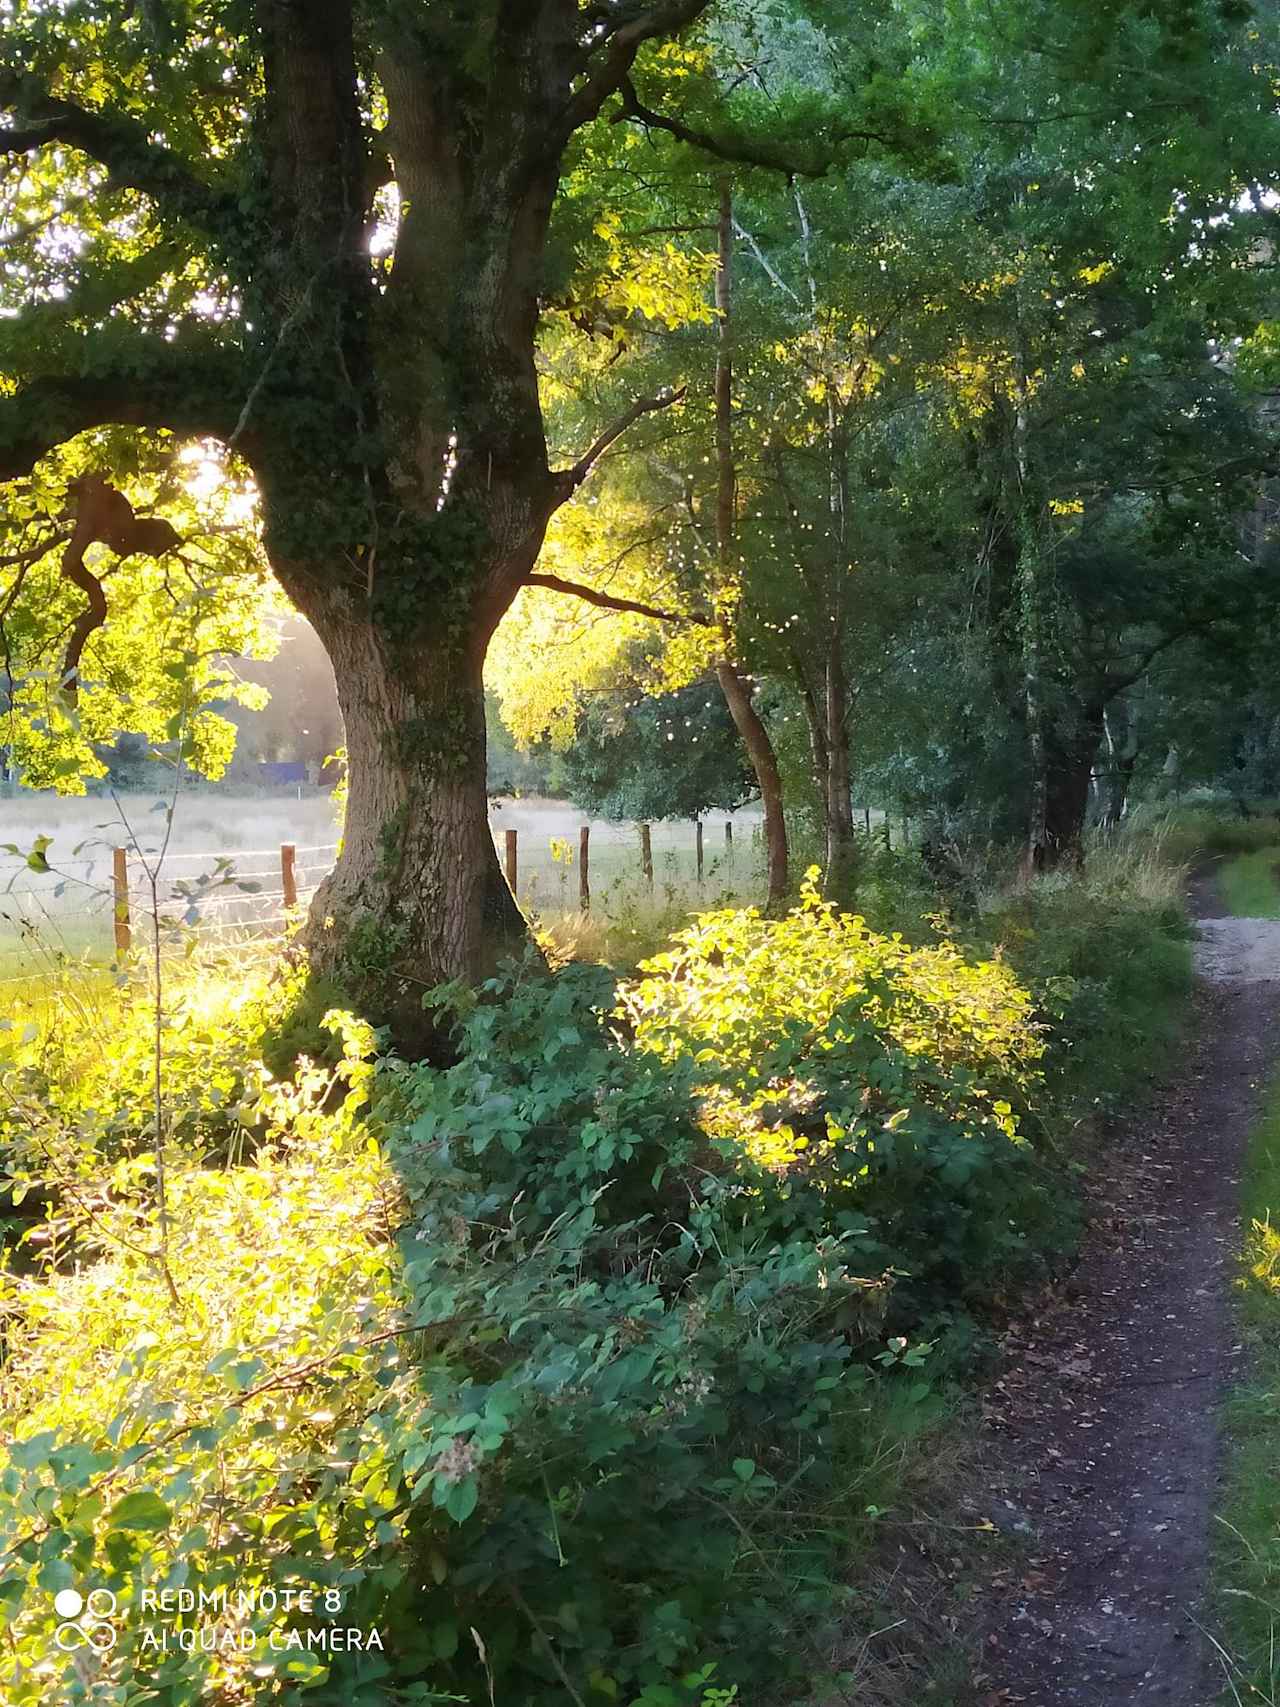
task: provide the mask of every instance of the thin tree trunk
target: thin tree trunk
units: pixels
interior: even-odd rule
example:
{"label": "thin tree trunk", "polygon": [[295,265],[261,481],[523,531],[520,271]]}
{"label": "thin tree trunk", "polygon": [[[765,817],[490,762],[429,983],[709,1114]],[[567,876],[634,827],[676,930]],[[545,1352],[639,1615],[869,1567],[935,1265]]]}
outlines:
{"label": "thin tree trunk", "polygon": [[1049,840],[1049,768],[1045,668],[1045,598],[1043,544],[1034,495],[1030,489],[1027,364],[1019,327],[1013,433],[1013,499],[1014,533],[1018,542],[1017,583],[1023,693],[1031,774],[1024,872],[1029,877],[1055,863]]}
{"label": "thin tree trunk", "polygon": [[1045,690],[1043,656],[1040,569],[1038,553],[1034,546],[1024,546],[1019,563],[1019,595],[1024,699],[1031,774],[1025,864],[1028,875],[1044,870],[1052,863],[1049,846],[1049,763],[1046,733]]}
{"label": "thin tree trunk", "polygon": [[779,907],[786,897],[788,852],[781,781],[775,752],[767,730],[754,705],[750,686],[736,665],[728,659],[721,659],[715,666],[717,678],[755,774],[761,795],[768,884],[767,907]]}
{"label": "thin tree trunk", "polygon": [[793,654],[793,667],[808,730],[814,779],[822,805],[824,832],[827,819],[827,793],[829,774],[829,760],[824,719],[809,681],[803,660],[797,654]]}
{"label": "thin tree trunk", "polygon": [[829,897],[842,901],[850,898],[857,864],[857,845],[854,831],[847,718],[848,698],[842,647],[838,634],[830,644],[825,675],[825,696],[827,775],[825,792],[827,837],[825,890]]}
{"label": "thin tree trunk", "polygon": [[1107,766],[1102,793],[1102,821],[1108,829],[1118,828],[1127,813],[1128,797],[1139,748],[1137,725],[1125,700],[1121,697],[1114,701],[1104,713],[1104,731],[1107,755]]}
{"label": "thin tree trunk", "polygon": [[[788,887],[788,845],[779,768],[769,733],[754,704],[750,685],[734,659],[730,635],[725,634],[725,655],[715,664],[717,678],[756,777],[762,804],[767,873],[766,907],[775,911],[783,905]],[[719,203],[719,253],[715,284],[715,301],[720,322],[715,379],[715,403],[717,483],[716,524],[717,550],[721,577],[727,582],[737,570],[732,558],[735,530],[736,488],[732,428],[732,309],[731,272],[733,234],[732,195],[728,179],[721,181]]]}

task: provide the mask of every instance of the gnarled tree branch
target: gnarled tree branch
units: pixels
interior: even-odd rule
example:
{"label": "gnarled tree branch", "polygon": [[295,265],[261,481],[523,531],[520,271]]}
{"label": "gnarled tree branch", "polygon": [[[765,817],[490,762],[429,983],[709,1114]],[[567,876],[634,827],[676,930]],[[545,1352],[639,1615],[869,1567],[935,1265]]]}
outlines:
{"label": "gnarled tree branch", "polygon": [[61,567],[62,575],[83,591],[88,602],[72,626],[63,660],[63,690],[73,703],[78,693],[80,663],[87,640],[108,620],[108,605],[101,579],[86,566],[85,555],[90,543],[104,543],[121,557],[137,554],[158,557],[176,549],[182,542],[170,523],[159,517],[137,517],[128,499],[101,476],[89,473],[71,484],[76,500],[75,528],[64,552]]}
{"label": "gnarled tree branch", "polygon": [[[245,389],[243,364],[239,354],[202,338],[169,341],[141,333],[132,348],[116,351],[121,367],[102,373],[92,371],[98,356],[92,338],[68,342],[64,350],[71,372],[33,377],[11,395],[0,395],[0,481],[25,476],[47,451],[90,428],[110,424],[169,429],[180,434],[228,439],[234,429]],[[82,348],[83,362],[75,360]]]}
{"label": "gnarled tree branch", "polygon": [[0,70],[0,104],[16,112],[16,123],[0,130],[0,153],[30,153],[56,142],[80,150],[106,167],[115,183],[138,190],[190,221],[204,226],[226,217],[236,206],[235,199],[201,180],[188,162],[168,148],[154,141],[143,122],[123,113],[85,108],[53,96],[38,79],[27,73]]}
{"label": "gnarled tree branch", "polygon": [[597,6],[583,20],[595,23],[600,34],[584,48],[581,65],[586,77],[572,97],[566,109],[558,141],[563,144],[575,130],[595,118],[606,100],[624,84],[641,46],[648,40],[675,34],[696,20],[709,6],[712,0],[661,0],[643,5]]}
{"label": "gnarled tree branch", "polygon": [[648,414],[664,410],[682,401],[687,393],[687,387],[683,386],[675,390],[667,389],[653,397],[637,400],[622,417],[601,433],[584,455],[570,468],[553,474],[559,501],[564,502],[585,480],[602,455],[638,420]]}
{"label": "gnarled tree branch", "polygon": [[627,598],[608,594],[551,574],[533,573],[526,577],[525,585],[541,586],[560,593],[571,595],[604,609],[637,614],[659,621],[681,625],[690,624],[706,627],[716,627],[715,619],[702,613],[672,611]]}

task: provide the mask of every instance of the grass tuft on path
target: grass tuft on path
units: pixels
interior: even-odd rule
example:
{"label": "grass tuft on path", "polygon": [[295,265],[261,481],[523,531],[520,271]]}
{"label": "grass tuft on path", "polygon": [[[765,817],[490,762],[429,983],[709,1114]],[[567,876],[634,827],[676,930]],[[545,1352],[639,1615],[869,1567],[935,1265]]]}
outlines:
{"label": "grass tuft on path", "polygon": [[1238,856],[1223,866],[1220,876],[1220,885],[1224,903],[1233,914],[1247,918],[1280,918],[1280,845],[1272,844]]}

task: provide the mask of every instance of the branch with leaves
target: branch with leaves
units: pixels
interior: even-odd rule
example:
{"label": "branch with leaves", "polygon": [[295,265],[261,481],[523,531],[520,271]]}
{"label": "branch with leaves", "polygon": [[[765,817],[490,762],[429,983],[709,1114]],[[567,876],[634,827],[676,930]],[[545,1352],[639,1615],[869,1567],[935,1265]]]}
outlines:
{"label": "branch with leaves", "polygon": [[65,340],[62,353],[67,363],[66,372],[33,376],[11,394],[0,397],[0,481],[25,476],[48,451],[88,429],[109,424],[167,429],[182,435],[228,439],[234,429],[245,389],[243,364],[239,354],[205,333],[172,340],[141,332],[126,340],[112,339],[113,366],[103,371],[99,340],[89,336]]}
{"label": "branch with leaves", "polygon": [[850,142],[888,144],[892,140],[882,133],[845,126],[823,140],[818,150],[801,155],[791,143],[774,144],[764,137],[717,135],[676,116],[650,108],[642,102],[630,77],[624,77],[617,86],[623,103],[611,122],[636,122],[647,130],[659,130],[726,163],[750,166],[791,178],[798,177],[824,178],[835,166],[841,145]]}
{"label": "branch with leaves", "polygon": [[25,72],[0,72],[0,104],[15,113],[15,122],[0,131],[0,152],[25,155],[58,144],[79,150],[107,168],[112,183],[140,191],[185,218],[205,226],[223,223],[236,210],[235,198],[200,179],[186,160],[154,140],[148,125],[124,113],[104,109],[94,110],[54,96],[39,79]]}
{"label": "branch with leaves", "polygon": [[615,422],[600,434],[585,454],[570,469],[559,471],[554,476],[558,502],[564,502],[587,478],[599,460],[633,424],[647,415],[665,410],[683,401],[687,393],[687,386],[682,386],[677,389],[668,389],[655,396],[638,400]]}
{"label": "branch with leaves", "polygon": [[714,617],[695,612],[678,612],[654,606],[645,602],[603,592],[552,574],[534,573],[527,577],[526,585],[543,587],[553,591],[573,596],[604,609],[641,615],[662,622],[676,624],[691,624],[707,627],[717,627]]}

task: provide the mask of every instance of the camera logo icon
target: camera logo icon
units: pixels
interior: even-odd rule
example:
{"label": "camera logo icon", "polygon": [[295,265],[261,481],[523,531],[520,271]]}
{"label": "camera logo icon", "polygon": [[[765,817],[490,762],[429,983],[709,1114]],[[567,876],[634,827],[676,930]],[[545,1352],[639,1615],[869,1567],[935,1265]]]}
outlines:
{"label": "camera logo icon", "polygon": [[89,1646],[102,1655],[110,1652],[117,1642],[117,1632],[109,1621],[117,1612],[117,1597],[111,1590],[92,1589],[86,1597],[74,1589],[63,1589],[54,1597],[54,1610],[62,1621],[55,1630],[55,1644],[66,1653]]}

